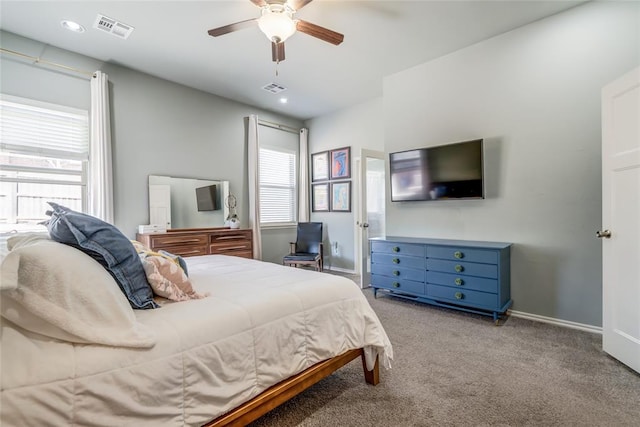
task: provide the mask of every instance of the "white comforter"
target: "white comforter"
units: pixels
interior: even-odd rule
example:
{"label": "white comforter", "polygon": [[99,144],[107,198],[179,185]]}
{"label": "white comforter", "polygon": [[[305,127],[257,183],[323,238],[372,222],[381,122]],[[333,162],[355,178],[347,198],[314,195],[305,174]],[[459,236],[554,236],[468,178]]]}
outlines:
{"label": "white comforter", "polygon": [[168,304],[157,310],[135,311],[138,320],[152,329],[158,336],[158,343],[152,349],[133,349],[67,343],[30,333],[6,323],[2,324],[2,373],[1,421],[2,426],[50,425],[161,426],[184,425],[201,425],[252,398],[270,386],[321,361],[355,348],[364,347],[369,368],[378,354],[383,365],[388,367],[392,354],[392,347],[381,324],[358,287],[350,280],[337,276],[228,256],[215,255],[188,258],[189,274],[197,291],[211,293],[209,298]]}

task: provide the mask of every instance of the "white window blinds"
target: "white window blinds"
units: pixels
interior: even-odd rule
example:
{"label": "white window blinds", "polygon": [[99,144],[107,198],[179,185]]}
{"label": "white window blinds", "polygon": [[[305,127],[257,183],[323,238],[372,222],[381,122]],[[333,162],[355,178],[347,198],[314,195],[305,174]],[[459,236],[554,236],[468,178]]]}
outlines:
{"label": "white window blinds", "polygon": [[260,172],[259,176],[260,186],[260,212],[261,224],[283,224],[295,222],[297,209],[296,200],[297,189],[296,182],[296,153],[282,149],[266,148],[260,148],[259,165]]}
{"label": "white window blinds", "polygon": [[88,159],[89,138],[88,112],[55,105],[42,103],[36,101],[16,98],[3,95],[0,99],[0,147],[3,152],[10,152],[24,154],[32,154],[49,157],[83,160]]}

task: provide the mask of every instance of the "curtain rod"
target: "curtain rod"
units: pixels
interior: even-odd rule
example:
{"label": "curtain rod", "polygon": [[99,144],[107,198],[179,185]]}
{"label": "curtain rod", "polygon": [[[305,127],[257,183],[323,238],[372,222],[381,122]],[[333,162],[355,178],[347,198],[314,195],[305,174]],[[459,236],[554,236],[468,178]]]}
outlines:
{"label": "curtain rod", "polygon": [[34,61],[37,65],[38,63],[44,64],[60,68],[82,74],[92,77],[94,73],[61,64],[49,61],[36,57],[19,52],[0,47],[0,53],[6,53],[17,56]]}
{"label": "curtain rod", "polygon": [[280,124],[263,120],[262,119],[258,119],[258,124],[261,125],[281,130],[297,134],[299,134],[300,130],[295,128]]}

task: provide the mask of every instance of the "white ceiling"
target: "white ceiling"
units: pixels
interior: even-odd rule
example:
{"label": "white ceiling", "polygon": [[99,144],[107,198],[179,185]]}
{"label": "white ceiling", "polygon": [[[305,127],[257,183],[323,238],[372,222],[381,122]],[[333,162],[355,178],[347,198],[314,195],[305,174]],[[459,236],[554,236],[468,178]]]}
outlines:
{"label": "white ceiling", "polygon": [[[209,36],[206,30],[239,21],[258,17],[261,11],[248,0],[152,1],[58,1],[0,0],[0,29],[101,60],[111,62],[221,96],[301,119],[317,117],[382,95],[383,77],[422,63],[577,5],[584,1],[451,1],[347,1],[315,0],[296,13],[296,17],[344,34],[345,41],[338,47],[302,33],[295,33],[286,43],[286,60],[277,67],[271,60],[271,44],[257,27],[243,30],[215,38]],[[92,28],[98,14],[103,14],[132,26],[136,29],[126,41]],[[65,18],[86,26],[86,33],[76,34],[63,29],[59,23]],[[277,95],[261,90],[263,86],[274,82],[288,89]],[[279,102],[280,96],[286,96],[289,101],[286,105]]]}

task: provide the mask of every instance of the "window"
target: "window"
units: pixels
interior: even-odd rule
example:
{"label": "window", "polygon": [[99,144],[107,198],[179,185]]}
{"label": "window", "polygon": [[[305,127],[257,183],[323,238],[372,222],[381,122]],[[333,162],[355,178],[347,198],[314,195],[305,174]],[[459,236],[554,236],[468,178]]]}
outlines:
{"label": "window", "polygon": [[297,182],[296,153],[282,148],[260,148],[259,159],[260,213],[261,225],[291,224],[297,221]]}
{"label": "window", "polygon": [[54,201],[75,210],[86,211],[87,177],[87,169],[89,145],[89,127],[87,111],[15,97],[0,95],[0,232],[15,230],[19,231],[37,229],[37,223],[46,219],[45,213],[49,208],[46,201]]}

